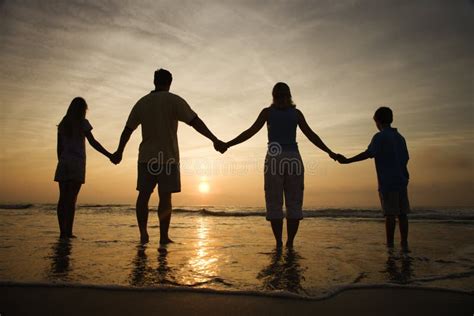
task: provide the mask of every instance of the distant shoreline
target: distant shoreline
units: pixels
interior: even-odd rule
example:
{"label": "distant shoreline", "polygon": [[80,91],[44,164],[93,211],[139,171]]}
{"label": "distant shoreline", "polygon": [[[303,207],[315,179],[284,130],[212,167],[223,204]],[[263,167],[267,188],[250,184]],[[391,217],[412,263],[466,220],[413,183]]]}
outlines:
{"label": "distant shoreline", "polygon": [[[184,208],[188,207],[193,208],[230,208],[253,209],[264,209],[265,205],[258,205],[254,206],[248,205],[181,205],[175,204],[173,208]],[[57,202],[33,202],[29,201],[27,202],[0,202],[0,209],[13,209],[21,207],[30,207],[38,205],[47,206],[57,205]],[[379,210],[381,205],[363,206],[336,206],[306,205],[302,208],[306,210],[317,209],[347,209],[370,210]],[[474,205],[452,205],[448,206],[444,205],[439,206],[427,205],[411,206],[415,210],[447,209],[474,209]],[[78,203],[77,206],[82,208],[87,207],[123,207],[127,206],[134,207],[136,202],[131,202],[129,203]]]}
{"label": "distant shoreline", "polygon": [[[175,206],[172,213],[195,216],[230,217],[265,217],[265,207],[244,207],[228,206],[224,207],[214,206]],[[418,221],[449,222],[470,224],[474,223],[474,208],[456,208],[413,208],[410,216],[411,220]],[[313,208],[307,207],[303,209],[305,219],[306,218],[347,219],[352,220],[383,220],[383,216],[379,208],[324,208],[326,207]],[[80,204],[77,208],[78,212],[125,212],[123,213],[135,212],[135,206],[130,204]],[[0,212],[5,211],[21,211],[26,210],[56,212],[56,204],[29,204],[0,204]],[[151,212],[156,212],[156,209],[150,209]]]}

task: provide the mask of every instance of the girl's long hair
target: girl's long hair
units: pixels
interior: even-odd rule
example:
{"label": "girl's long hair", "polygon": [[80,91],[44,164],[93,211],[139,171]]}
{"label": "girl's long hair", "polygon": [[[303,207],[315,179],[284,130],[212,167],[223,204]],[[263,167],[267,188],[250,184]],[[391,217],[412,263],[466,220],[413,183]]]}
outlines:
{"label": "girl's long hair", "polygon": [[70,137],[75,136],[82,135],[83,131],[82,129],[82,125],[86,116],[87,106],[88,108],[86,101],[81,97],[75,97],[71,102],[69,106],[66,114],[61,121],[58,126],[58,131],[61,132]]}
{"label": "girl's long hair", "polygon": [[280,82],[279,82],[274,85],[272,92],[273,100],[272,106],[279,109],[284,109],[293,107],[293,108],[297,106],[293,103],[291,92],[289,87],[286,83]]}

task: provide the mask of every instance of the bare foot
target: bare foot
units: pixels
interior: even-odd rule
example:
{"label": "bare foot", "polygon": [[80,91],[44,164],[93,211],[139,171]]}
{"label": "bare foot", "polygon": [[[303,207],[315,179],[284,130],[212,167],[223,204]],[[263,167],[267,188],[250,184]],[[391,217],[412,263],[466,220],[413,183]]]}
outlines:
{"label": "bare foot", "polygon": [[68,234],[67,238],[74,239],[78,237],[72,234]]}
{"label": "bare foot", "polygon": [[407,253],[409,253],[410,252],[408,244],[408,242],[402,242],[401,244],[402,252]]}
{"label": "bare foot", "polygon": [[286,247],[292,249],[293,247],[293,242],[291,242],[287,241],[286,243]]}
{"label": "bare foot", "polygon": [[167,239],[160,239],[160,245],[164,245],[168,244],[173,243],[175,242],[173,241],[169,238],[165,238]]}

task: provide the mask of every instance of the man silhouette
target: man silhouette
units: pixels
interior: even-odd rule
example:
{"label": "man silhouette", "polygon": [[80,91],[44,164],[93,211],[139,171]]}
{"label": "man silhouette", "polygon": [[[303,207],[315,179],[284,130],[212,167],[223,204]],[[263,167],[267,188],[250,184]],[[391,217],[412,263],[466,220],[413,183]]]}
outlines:
{"label": "man silhouette", "polygon": [[172,193],[181,191],[177,134],[178,121],[185,122],[214,143],[214,148],[222,153],[226,150],[225,144],[218,139],[190,107],[184,99],[174,94],[169,92],[173,74],[164,69],[158,69],[154,75],[154,81],[155,89],[140,99],[132,109],[120,138],[120,142],[117,151],[111,156],[111,161],[116,164],[121,162],[124,149],[134,130],[140,125],[142,130],[142,141],[139,148],[137,189],[139,192],[136,203],[136,213],[140,234],[140,242],[147,243],[150,239],[147,231],[148,213],[148,204],[155,187],[158,186],[159,201],[158,214],[160,225],[160,244],[166,244],[172,242],[168,235],[172,206]]}

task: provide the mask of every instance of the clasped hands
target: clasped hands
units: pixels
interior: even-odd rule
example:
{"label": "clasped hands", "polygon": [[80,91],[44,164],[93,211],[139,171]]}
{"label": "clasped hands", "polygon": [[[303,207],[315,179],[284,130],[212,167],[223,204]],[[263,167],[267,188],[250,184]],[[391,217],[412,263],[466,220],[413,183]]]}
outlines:
{"label": "clasped hands", "polygon": [[[227,143],[222,141],[218,139],[216,139],[213,143],[214,149],[222,154],[226,152],[229,147]],[[328,153],[331,158],[336,161],[342,164],[348,163],[348,159],[343,155],[341,154],[335,153],[331,151],[331,152]],[[122,159],[123,155],[122,151],[117,150],[117,151],[113,153],[110,157],[110,161],[116,165],[120,163]]]}
{"label": "clasped hands", "polygon": [[[226,152],[229,147],[230,146],[226,143],[218,139],[214,141],[214,149],[222,154]],[[331,152],[328,153],[331,158],[341,164],[347,164],[348,160],[345,156],[341,154],[335,153],[331,151]]]}
{"label": "clasped hands", "polygon": [[[217,139],[218,140],[214,141],[214,147],[216,151],[218,151],[223,154],[224,153],[226,152],[229,146],[224,142]],[[120,163],[122,160],[123,156],[123,152],[118,150],[117,151],[110,155],[110,157],[109,157],[111,162],[116,165]]]}
{"label": "clasped hands", "polygon": [[340,163],[340,164],[344,164],[348,163],[348,160],[344,155],[332,152],[328,152],[329,156],[334,160]]}
{"label": "clasped hands", "polygon": [[118,150],[117,151],[113,153],[110,157],[110,161],[114,164],[116,165],[120,163],[122,159],[123,155],[123,152]]}
{"label": "clasped hands", "polygon": [[228,144],[218,139],[216,139],[213,144],[214,145],[214,149],[222,154],[226,152],[229,147]]}

